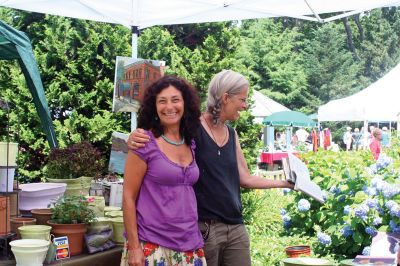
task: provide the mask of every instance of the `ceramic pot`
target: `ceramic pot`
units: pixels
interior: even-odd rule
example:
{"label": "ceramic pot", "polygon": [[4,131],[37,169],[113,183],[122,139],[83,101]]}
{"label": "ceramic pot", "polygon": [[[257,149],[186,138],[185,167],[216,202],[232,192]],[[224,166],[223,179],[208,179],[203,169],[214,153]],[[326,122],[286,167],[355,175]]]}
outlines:
{"label": "ceramic pot", "polygon": [[89,203],[89,207],[93,210],[97,218],[98,217],[104,217],[105,200],[103,196],[86,196],[86,199],[87,197]]}
{"label": "ceramic pot", "polygon": [[18,230],[20,234],[22,239],[41,239],[45,240],[50,241],[50,233],[51,227],[47,225],[26,225],[18,227]]}
{"label": "ceramic pot", "polygon": [[116,217],[118,218],[113,218],[111,219],[113,228],[113,236],[112,240],[118,244],[123,244],[125,240],[124,235],[124,230],[125,232],[124,226],[124,222],[122,217]]}
{"label": "ceramic pot", "polygon": [[110,212],[106,212],[105,215],[107,217],[112,218],[123,217],[123,211],[108,211]]}
{"label": "ceramic pot", "polygon": [[19,208],[21,211],[25,210],[29,210],[40,208],[47,208],[50,203],[56,200],[56,199],[64,194],[66,188],[66,184],[56,183],[30,183],[26,184],[20,184],[21,191],[19,195]]}
{"label": "ceramic pot", "polygon": [[89,226],[88,227],[88,234],[99,233],[103,231],[108,229],[113,230],[111,218],[105,217],[98,217],[96,220],[96,221],[91,222]]}
{"label": "ceramic pot", "polygon": [[333,266],[334,264],[328,260],[324,259],[314,258],[287,258],[282,261],[284,265],[285,266],[305,266],[303,265],[312,266]]}
{"label": "ceramic pot", "polygon": [[18,143],[8,142],[0,142],[0,166],[6,166],[13,167],[17,166],[16,161],[18,150]]}
{"label": "ceramic pot", "polygon": [[289,258],[296,258],[302,256],[310,256],[311,250],[310,246],[306,245],[298,245],[296,246],[290,246],[285,249],[286,253]]}
{"label": "ceramic pot", "polygon": [[36,224],[41,225],[47,225],[47,221],[51,219],[52,213],[51,209],[49,208],[41,208],[39,209],[32,209],[31,211],[32,217],[36,219]]}
{"label": "ceramic pot", "polygon": [[50,242],[45,240],[35,239],[21,239],[19,240],[15,240],[10,242],[11,249],[14,254],[16,261],[16,266],[42,266],[45,259],[46,255]]}
{"label": "ceramic pot", "polygon": [[48,178],[48,181],[54,183],[63,183],[67,184],[67,186],[64,195],[67,196],[89,195],[89,191],[93,177],[86,177],[82,176],[82,177],[70,179],[54,179]]}
{"label": "ceramic pot", "polygon": [[84,234],[86,233],[87,229],[86,224],[60,224],[52,223],[52,221],[48,221],[48,224],[51,225],[52,229],[52,233],[53,233],[55,237],[66,236],[68,237],[70,251],[70,255],[73,256],[81,254],[83,250],[84,238]]}
{"label": "ceramic pot", "polygon": [[13,188],[15,171],[16,167],[14,167],[0,166],[0,192],[13,192]]}
{"label": "ceramic pot", "polygon": [[21,238],[21,237],[19,233],[18,228],[25,225],[34,225],[36,224],[36,220],[35,218],[25,217],[12,217],[10,220],[11,227],[11,231],[17,233],[17,237],[18,239]]}
{"label": "ceramic pot", "polygon": [[121,211],[121,208],[120,207],[112,206],[105,206],[104,210],[104,214],[105,213],[113,211]]}

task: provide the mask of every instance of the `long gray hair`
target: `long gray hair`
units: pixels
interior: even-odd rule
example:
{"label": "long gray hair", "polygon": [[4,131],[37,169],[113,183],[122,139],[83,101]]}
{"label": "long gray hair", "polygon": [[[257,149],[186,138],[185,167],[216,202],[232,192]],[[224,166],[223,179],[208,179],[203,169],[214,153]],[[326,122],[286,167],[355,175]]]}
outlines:
{"label": "long gray hair", "polygon": [[223,70],[214,76],[209,85],[208,92],[207,107],[207,111],[212,115],[214,124],[217,124],[220,116],[221,108],[221,97],[226,93],[230,95],[235,95],[240,93],[244,90],[249,88],[249,82],[244,76],[237,72],[230,70]]}

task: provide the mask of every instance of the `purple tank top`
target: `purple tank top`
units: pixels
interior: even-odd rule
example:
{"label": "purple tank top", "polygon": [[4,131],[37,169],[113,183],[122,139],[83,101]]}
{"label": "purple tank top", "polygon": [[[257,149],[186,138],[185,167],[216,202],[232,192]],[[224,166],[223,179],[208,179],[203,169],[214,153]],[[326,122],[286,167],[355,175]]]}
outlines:
{"label": "purple tank top", "polygon": [[[148,241],[173,250],[180,251],[186,251],[198,249],[204,245],[198,226],[197,205],[193,185],[197,182],[199,175],[199,169],[194,159],[188,167],[183,167],[176,163],[169,160],[165,154],[161,152],[152,133],[149,131],[145,132],[150,136],[150,141],[145,147],[132,151],[139,156],[147,165],[147,170],[136,202],[138,230],[139,240]],[[192,141],[191,150],[194,158],[194,152],[195,146],[194,141]]]}

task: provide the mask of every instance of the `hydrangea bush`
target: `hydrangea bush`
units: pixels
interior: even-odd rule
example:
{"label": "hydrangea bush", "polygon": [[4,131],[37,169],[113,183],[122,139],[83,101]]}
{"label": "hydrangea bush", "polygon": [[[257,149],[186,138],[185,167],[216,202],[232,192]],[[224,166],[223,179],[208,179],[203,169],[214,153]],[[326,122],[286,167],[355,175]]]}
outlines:
{"label": "hydrangea bush", "polygon": [[396,141],[391,150],[384,151],[390,156],[382,156],[377,162],[373,161],[370,151],[344,152],[335,153],[327,151],[305,154],[302,159],[308,164],[311,179],[319,185],[324,192],[325,201],[323,205],[304,194],[295,192],[295,200],[285,208],[281,210],[282,221],[287,235],[300,235],[318,238],[318,243],[314,248],[314,253],[322,255],[333,254],[340,258],[347,257],[369,252],[369,248],[373,236],[379,231],[400,232],[400,211],[399,146]]}

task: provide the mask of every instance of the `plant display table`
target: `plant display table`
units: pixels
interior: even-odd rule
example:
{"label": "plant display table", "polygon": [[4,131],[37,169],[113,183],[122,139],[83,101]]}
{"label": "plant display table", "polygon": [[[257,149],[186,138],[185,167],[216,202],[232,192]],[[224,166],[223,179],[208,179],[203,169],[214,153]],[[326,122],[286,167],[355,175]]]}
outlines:
{"label": "plant display table", "polygon": [[46,263],[43,265],[62,265],[69,266],[67,265],[74,266],[85,266],[89,265],[94,266],[101,266],[120,265],[121,258],[122,254],[122,246],[117,246],[115,248],[101,252],[93,254],[83,254],[72,257],[68,259],[61,260],[52,262],[53,263],[47,264]]}

